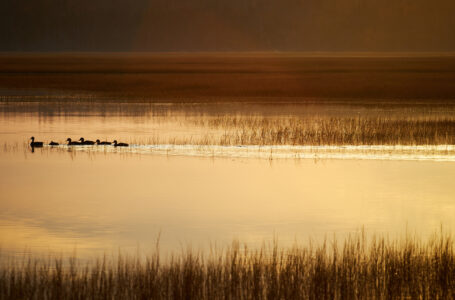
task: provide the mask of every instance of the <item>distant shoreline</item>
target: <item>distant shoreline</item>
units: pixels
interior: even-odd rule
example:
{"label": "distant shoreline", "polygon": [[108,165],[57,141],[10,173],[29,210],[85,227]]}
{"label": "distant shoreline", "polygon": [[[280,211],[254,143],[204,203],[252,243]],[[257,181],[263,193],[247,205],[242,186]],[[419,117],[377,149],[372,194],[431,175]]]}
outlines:
{"label": "distant shoreline", "polygon": [[308,51],[168,51],[164,52],[156,51],[133,51],[129,52],[123,51],[112,51],[108,52],[102,51],[0,51],[0,57],[4,56],[8,57],[21,56],[103,56],[128,56],[132,57],[139,56],[213,56],[227,56],[248,57],[267,56],[271,57],[276,56],[301,57],[390,57],[446,57],[455,56],[455,51],[393,51]]}
{"label": "distant shoreline", "polygon": [[11,101],[20,96],[55,97],[76,97],[80,101],[98,101],[185,102],[290,102],[305,102],[309,99],[321,99],[328,101],[343,99],[359,99],[363,101],[399,101],[455,101],[455,55],[417,54],[398,56],[389,53],[385,56],[363,56],[353,53],[345,53],[341,56],[329,56],[325,53],[250,53],[77,53],[40,53],[0,53],[0,98]]}

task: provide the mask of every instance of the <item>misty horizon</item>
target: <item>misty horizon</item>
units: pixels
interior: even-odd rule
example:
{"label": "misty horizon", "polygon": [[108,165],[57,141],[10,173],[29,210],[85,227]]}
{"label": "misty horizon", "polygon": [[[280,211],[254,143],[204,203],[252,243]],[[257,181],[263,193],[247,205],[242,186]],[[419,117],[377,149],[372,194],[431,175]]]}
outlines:
{"label": "misty horizon", "polygon": [[282,1],[264,0],[246,0],[222,1],[204,0],[188,1],[140,0],[132,2],[121,0],[74,1],[38,0],[33,2],[8,0],[0,2],[0,51],[46,51],[181,52],[210,51],[237,52],[247,51],[348,52],[455,52],[455,36],[452,31],[455,26],[455,1],[439,0],[431,2],[424,0],[399,0],[395,1],[363,0],[286,0]]}

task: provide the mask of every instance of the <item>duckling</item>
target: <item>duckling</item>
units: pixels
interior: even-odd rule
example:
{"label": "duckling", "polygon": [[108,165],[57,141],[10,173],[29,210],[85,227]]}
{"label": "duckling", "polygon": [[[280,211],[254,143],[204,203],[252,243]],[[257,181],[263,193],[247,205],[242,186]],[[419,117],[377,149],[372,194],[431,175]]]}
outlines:
{"label": "duckling", "polygon": [[33,136],[30,138],[31,140],[30,146],[33,147],[43,147],[43,142],[35,142],[35,138]]}
{"label": "duckling", "polygon": [[103,141],[101,142],[98,138],[96,141],[97,146],[98,145],[111,145],[112,143],[113,142]]}
{"label": "duckling", "polygon": [[59,144],[59,143],[52,141],[49,143],[49,146],[58,146]]}
{"label": "duckling", "polygon": [[66,145],[82,145],[81,143],[76,141],[72,141],[71,138],[68,138],[66,141],[69,143]]}
{"label": "duckling", "polygon": [[130,145],[126,143],[118,143],[117,140],[114,140],[114,147],[127,147]]}
{"label": "duckling", "polygon": [[88,140],[84,140],[83,136],[82,138],[81,136],[80,140],[79,140],[82,145],[94,145],[95,143],[95,142]]}

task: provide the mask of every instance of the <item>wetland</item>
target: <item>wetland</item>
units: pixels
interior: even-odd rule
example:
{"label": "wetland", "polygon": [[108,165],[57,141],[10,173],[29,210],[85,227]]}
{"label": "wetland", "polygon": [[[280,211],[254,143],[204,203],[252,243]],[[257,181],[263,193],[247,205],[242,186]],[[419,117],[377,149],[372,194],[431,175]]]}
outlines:
{"label": "wetland", "polygon": [[[455,212],[455,66],[453,56],[382,56],[346,55],[338,57],[267,54],[254,55],[188,54],[138,55],[63,54],[5,55],[0,56],[0,297],[50,297],[77,295],[81,297],[192,298],[309,298],[322,295],[328,298],[351,298],[360,293],[371,298],[416,297],[445,298],[454,291],[453,216]],[[81,139],[126,142],[128,147],[105,145],[66,145],[67,138],[77,141]],[[30,148],[30,136],[45,143],[43,147]],[[58,146],[47,145],[53,140]]]}

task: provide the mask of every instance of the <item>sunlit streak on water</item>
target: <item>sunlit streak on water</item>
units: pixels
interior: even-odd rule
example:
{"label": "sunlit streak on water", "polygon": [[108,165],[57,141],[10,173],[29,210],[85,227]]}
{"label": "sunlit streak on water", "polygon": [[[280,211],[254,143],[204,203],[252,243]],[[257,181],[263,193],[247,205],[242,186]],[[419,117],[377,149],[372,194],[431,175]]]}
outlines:
{"label": "sunlit streak on water", "polygon": [[455,161],[455,145],[425,145],[415,146],[399,145],[393,146],[385,145],[363,146],[306,146],[278,145],[256,146],[252,145],[244,146],[198,145],[185,145],[158,144],[154,145],[130,145],[129,147],[97,146],[77,146],[69,147],[65,145],[54,147],[45,147],[51,151],[53,150],[62,151],[76,151],[95,152],[149,154],[184,156],[213,157],[262,158],[267,159],[351,159],[374,160],[400,160],[423,161]]}

